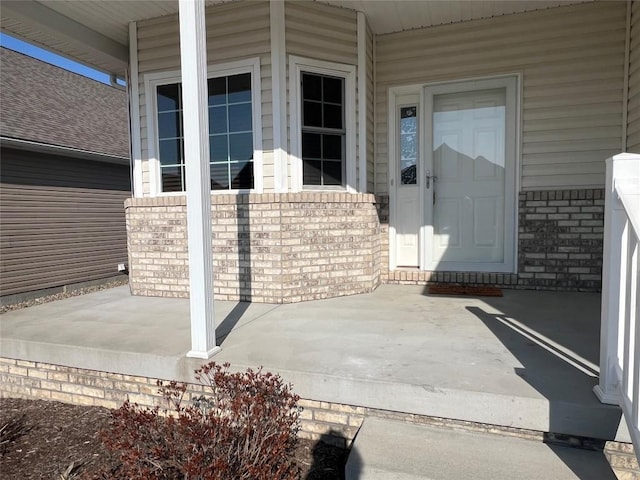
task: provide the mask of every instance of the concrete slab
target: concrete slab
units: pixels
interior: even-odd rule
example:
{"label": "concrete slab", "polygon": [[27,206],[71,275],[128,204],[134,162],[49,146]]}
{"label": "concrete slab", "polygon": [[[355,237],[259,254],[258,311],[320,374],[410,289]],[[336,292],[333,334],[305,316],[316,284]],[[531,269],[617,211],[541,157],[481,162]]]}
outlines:
{"label": "concrete slab", "polygon": [[[506,290],[504,298],[474,298],[425,295],[424,287],[383,285],[373,293],[290,305],[280,305],[216,302],[215,310],[222,350],[214,359],[240,369],[259,366],[282,375],[303,398],[545,431],[614,439],[620,420],[620,409],[600,404],[591,390],[597,381],[599,342],[599,295]],[[189,381],[201,361],[184,357],[190,346],[187,299],[131,297],[126,286],[7,313],[0,317],[0,353],[4,356],[121,373]]]}
{"label": "concrete slab", "polygon": [[439,480],[460,479],[491,480],[536,480],[543,479],[566,480],[616,480],[615,476],[602,452],[590,451],[549,445],[528,440],[485,434],[434,428],[428,426],[402,423],[385,419],[367,418],[359,432],[353,445],[346,467],[346,480]]}

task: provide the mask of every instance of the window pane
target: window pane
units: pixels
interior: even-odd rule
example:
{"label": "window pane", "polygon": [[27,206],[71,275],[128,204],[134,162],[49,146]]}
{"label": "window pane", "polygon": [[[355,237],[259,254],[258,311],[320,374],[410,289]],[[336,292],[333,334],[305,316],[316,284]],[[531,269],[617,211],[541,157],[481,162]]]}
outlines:
{"label": "window pane", "polygon": [[179,84],[172,84],[168,85],[163,85],[157,86],[157,108],[158,112],[174,110],[178,110],[180,107],[180,91]]}
{"label": "window pane", "polygon": [[342,185],[342,163],[335,161],[323,161],[323,185]]}
{"label": "window pane", "polygon": [[313,160],[307,160],[303,159],[303,185],[322,185],[321,180],[321,162]]}
{"label": "window pane", "polygon": [[230,153],[229,158],[232,160],[249,160],[253,159],[253,141],[251,133],[245,133],[241,134],[229,134],[229,147]]}
{"label": "window pane", "polygon": [[343,84],[344,80],[339,78],[331,77],[323,77],[323,100],[326,102],[336,103],[341,105],[343,97]]}
{"label": "window pane", "polygon": [[227,106],[222,106],[220,107],[209,107],[209,133],[227,133]]}
{"label": "window pane", "polygon": [[214,190],[229,189],[229,183],[228,162],[223,163],[212,163],[210,167],[211,189]]}
{"label": "window pane", "polygon": [[253,162],[230,163],[231,177],[231,189],[251,189],[254,187],[253,182]]}
{"label": "window pane", "polygon": [[322,76],[304,73],[302,75],[302,90],[304,99],[310,99],[320,101],[322,100],[322,92],[321,88],[322,84]]}
{"label": "window pane", "polygon": [[158,132],[159,138],[173,138],[181,136],[181,124],[182,120],[181,115],[177,112],[170,112],[166,113],[158,113]]}
{"label": "window pane", "polygon": [[343,142],[343,137],[340,135],[323,135],[323,159],[343,160],[342,146]]}
{"label": "window pane", "polygon": [[309,101],[305,101],[303,109],[303,125],[313,127],[322,127],[322,104],[320,103]]}
{"label": "window pane", "polygon": [[411,161],[415,163],[417,157],[416,142],[416,133],[412,134],[403,134],[400,136],[401,144],[400,146],[401,150],[401,159],[404,161]]}
{"label": "window pane", "polygon": [[220,78],[214,78],[208,80],[208,106],[218,105],[226,104],[226,77],[222,77]]}
{"label": "window pane", "polygon": [[[236,75],[209,79],[207,84],[208,90],[209,139],[211,176],[211,188],[215,190],[234,188],[249,189],[254,187],[253,170],[253,157],[254,151],[253,140],[252,77],[251,72]],[[183,145],[184,147],[181,104],[181,84],[157,86],[157,99],[158,107],[157,124],[159,147],[158,156],[160,160],[163,191],[184,191],[185,186]]]}
{"label": "window pane", "polygon": [[245,73],[228,77],[228,102],[231,103],[251,101],[251,73]]}
{"label": "window pane", "polygon": [[228,137],[224,135],[209,136],[210,148],[210,160],[215,162],[216,161],[228,161]]}
{"label": "window pane", "polygon": [[342,185],[344,162],[345,158],[344,147],[345,138],[344,129],[344,86],[345,82],[343,78],[307,73],[302,73],[302,95],[303,99],[302,110],[302,137],[303,185]]}
{"label": "window pane", "polygon": [[302,158],[312,158],[319,159],[322,157],[321,142],[322,135],[314,133],[303,133],[302,138]]}
{"label": "window pane", "polygon": [[181,167],[161,167],[162,187],[163,192],[169,192],[182,191],[182,176]]}
{"label": "window pane", "polygon": [[168,140],[159,140],[159,157],[161,165],[176,165],[181,163],[181,147],[182,139],[172,139]]}
{"label": "window pane", "polygon": [[229,106],[229,132],[252,131],[252,105],[248,103],[244,104],[232,105]]}
{"label": "window pane", "polygon": [[323,104],[324,114],[324,123],[323,127],[327,128],[338,129],[342,129],[342,107],[328,104]]}
{"label": "window pane", "polygon": [[401,133],[413,133],[416,131],[417,119],[416,115],[417,111],[417,107],[413,106],[414,107],[405,107],[401,108]]}
{"label": "window pane", "polygon": [[399,134],[400,140],[400,180],[402,185],[413,185],[417,184],[417,118],[417,106],[410,106],[400,108],[400,130]]}

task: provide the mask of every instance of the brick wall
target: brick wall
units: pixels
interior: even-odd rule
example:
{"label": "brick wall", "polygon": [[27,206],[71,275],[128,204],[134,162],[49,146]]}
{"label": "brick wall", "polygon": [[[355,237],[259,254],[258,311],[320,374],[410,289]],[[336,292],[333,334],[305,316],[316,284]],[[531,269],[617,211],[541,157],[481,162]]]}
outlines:
{"label": "brick wall", "polygon": [[633,444],[619,442],[607,442],[604,449],[604,453],[617,476],[618,480],[640,480],[640,466],[637,457],[635,456]]}
{"label": "brick wall", "polygon": [[[157,379],[82,369],[43,363],[4,358],[0,357],[0,397],[54,400],[73,404],[99,406],[113,409],[118,407],[127,399],[142,406],[163,406],[163,401],[158,392]],[[298,405],[302,407],[299,437],[314,440],[321,440],[343,447],[349,447],[366,417],[377,417],[444,428],[523,438],[539,442],[545,441],[547,435],[543,432],[450,419],[420,415],[301,398]],[[617,442],[606,442],[605,454],[620,480],[640,480],[640,473],[632,444]],[[187,399],[203,393],[203,386],[190,384]]]}
{"label": "brick wall", "polygon": [[629,443],[615,442],[607,442],[604,448],[604,454],[619,480],[640,480],[640,465],[633,449],[633,444]]}
{"label": "brick wall", "polygon": [[604,189],[569,190],[524,192],[519,194],[518,274],[487,273],[433,272],[404,268],[389,271],[388,265],[389,249],[389,203],[388,196],[378,196],[376,204],[381,225],[381,282],[396,284],[461,283],[483,285],[488,284],[511,288],[569,291],[600,291],[603,247],[604,213]]}
{"label": "brick wall", "polygon": [[[4,358],[0,357],[0,397],[53,400],[77,405],[98,406],[113,409],[118,408],[127,399],[142,406],[165,406],[164,400],[158,392],[157,379],[106,372],[82,369],[50,364]],[[304,399],[300,399],[299,404],[302,408],[300,437],[315,440],[319,439],[342,446],[347,446],[353,439],[367,412],[366,408]],[[202,386],[193,384],[188,387],[187,401],[193,396],[200,395],[205,391]]]}
{"label": "brick wall", "polygon": [[[389,201],[387,196],[335,193],[212,195],[214,293],[217,299],[278,303],[289,303],[372,291],[380,282],[402,284],[455,283],[500,285],[504,287],[575,291],[599,291],[601,286],[604,204],[603,189],[522,192],[519,197],[518,274],[491,273],[427,272],[417,269],[399,269],[389,272]],[[126,204],[131,288],[135,295],[188,297],[188,261],[186,235],[186,201],[184,196],[129,199]]]}
{"label": "brick wall", "polygon": [[522,192],[519,199],[519,277],[518,286],[555,290],[600,291],[601,284],[604,220],[604,189],[599,189]]}
{"label": "brick wall", "polygon": [[[212,195],[212,240],[215,298],[223,300],[237,300],[272,303],[289,303],[372,291],[379,284],[380,266],[379,226],[373,195],[334,193],[301,193],[293,194]],[[128,199],[125,205],[128,237],[130,281],[132,292],[139,295],[181,297],[188,297],[188,269],[186,211],[186,200],[184,196]]]}

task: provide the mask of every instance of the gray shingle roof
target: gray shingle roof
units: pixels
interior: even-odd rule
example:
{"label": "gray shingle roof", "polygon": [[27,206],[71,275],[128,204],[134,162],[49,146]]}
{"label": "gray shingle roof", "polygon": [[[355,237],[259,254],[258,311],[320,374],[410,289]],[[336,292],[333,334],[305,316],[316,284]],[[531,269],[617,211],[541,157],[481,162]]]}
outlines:
{"label": "gray shingle roof", "polygon": [[0,132],[1,136],[84,150],[97,153],[129,158],[128,116],[126,92],[5,48],[0,48]]}

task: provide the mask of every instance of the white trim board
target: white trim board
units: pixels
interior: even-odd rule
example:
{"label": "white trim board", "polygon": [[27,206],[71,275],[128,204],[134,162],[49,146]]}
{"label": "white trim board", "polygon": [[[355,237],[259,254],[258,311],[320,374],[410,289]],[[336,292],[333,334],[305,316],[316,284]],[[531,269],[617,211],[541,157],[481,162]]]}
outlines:
{"label": "white trim board", "polygon": [[129,62],[130,73],[128,81],[129,105],[130,125],[131,157],[132,174],[133,180],[132,185],[134,197],[143,197],[143,185],[141,132],[140,117],[139,81],[138,64],[137,25],[138,23],[132,21],[129,25],[129,52],[130,58]]}
{"label": "white trim board", "polygon": [[287,149],[286,108],[286,54],[285,31],[285,11],[284,2],[273,0],[270,4],[270,26],[272,87],[273,145],[274,177],[274,188],[276,192],[288,192],[288,166]]}
{"label": "white trim board", "polygon": [[358,121],[358,191],[361,193],[366,193],[367,187],[367,122],[366,87],[367,83],[366,62],[366,18],[363,12],[357,12],[357,64],[358,104],[357,103]]}

